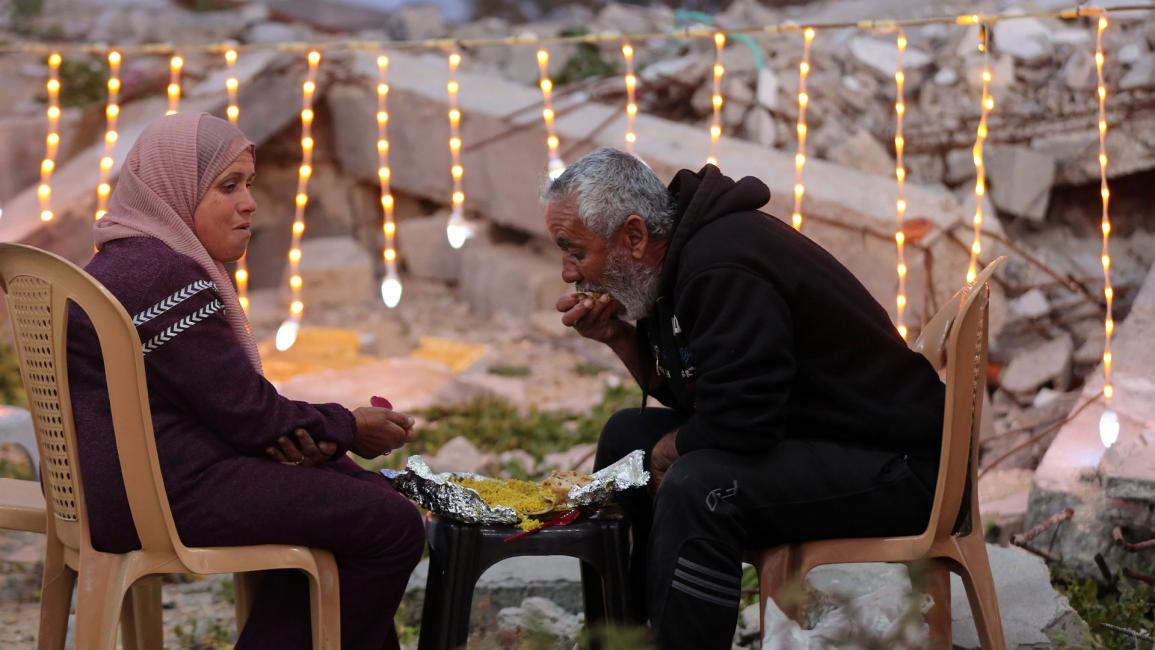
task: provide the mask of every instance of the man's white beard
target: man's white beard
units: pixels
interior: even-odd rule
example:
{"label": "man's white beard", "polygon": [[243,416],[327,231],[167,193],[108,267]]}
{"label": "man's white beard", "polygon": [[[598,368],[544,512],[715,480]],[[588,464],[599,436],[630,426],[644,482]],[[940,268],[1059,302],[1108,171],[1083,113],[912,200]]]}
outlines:
{"label": "man's white beard", "polygon": [[605,281],[601,287],[586,283],[578,283],[575,288],[581,292],[600,292],[609,294],[623,306],[623,319],[635,321],[646,316],[652,311],[658,295],[660,280],[660,269],[651,269],[632,259],[624,250],[613,250],[608,254],[604,273]]}

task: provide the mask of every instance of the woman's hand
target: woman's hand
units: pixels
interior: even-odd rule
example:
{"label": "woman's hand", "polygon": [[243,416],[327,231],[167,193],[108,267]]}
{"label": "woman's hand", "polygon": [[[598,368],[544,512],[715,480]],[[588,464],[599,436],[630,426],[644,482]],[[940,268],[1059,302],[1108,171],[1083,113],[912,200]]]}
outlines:
{"label": "woman's hand", "polygon": [[595,300],[586,293],[575,293],[560,297],[555,308],[562,313],[561,319],[563,324],[574,329],[584,337],[610,345],[615,339],[628,334],[628,325],[615,316],[622,306],[608,294],[604,294]]}
{"label": "woman's hand", "polygon": [[356,423],[356,428],[350,450],[364,458],[372,458],[387,454],[409,442],[412,438],[414,421],[412,417],[390,409],[375,407],[359,407],[353,411]]}
{"label": "woman's hand", "polygon": [[285,464],[308,466],[316,466],[328,461],[337,450],[337,444],[331,441],[321,441],[317,444],[306,430],[298,428],[295,432],[295,440],[287,436],[281,436],[277,441],[277,445],[266,448],[266,454],[275,461]]}

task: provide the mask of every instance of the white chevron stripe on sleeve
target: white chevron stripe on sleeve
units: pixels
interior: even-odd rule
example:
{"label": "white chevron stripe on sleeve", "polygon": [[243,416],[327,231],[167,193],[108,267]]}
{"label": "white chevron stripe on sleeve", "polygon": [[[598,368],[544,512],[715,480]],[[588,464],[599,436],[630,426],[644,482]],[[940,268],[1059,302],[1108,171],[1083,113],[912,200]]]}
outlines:
{"label": "white chevron stripe on sleeve", "polygon": [[134,316],[133,323],[137,327],[157,317],[198,293],[207,289],[216,289],[214,282],[203,280],[199,280],[192,283],[161,301]]}
{"label": "white chevron stripe on sleeve", "polygon": [[142,352],[146,355],[160,347],[194,325],[222,309],[223,305],[220,300],[214,300],[198,310],[186,316],[179,321],[171,325],[142,345]]}

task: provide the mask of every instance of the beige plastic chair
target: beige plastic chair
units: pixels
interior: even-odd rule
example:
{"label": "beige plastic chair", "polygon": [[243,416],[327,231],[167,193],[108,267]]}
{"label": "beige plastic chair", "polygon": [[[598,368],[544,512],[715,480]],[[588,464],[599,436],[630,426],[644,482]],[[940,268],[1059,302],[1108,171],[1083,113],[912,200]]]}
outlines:
{"label": "beige plastic chair", "polygon": [[[759,571],[763,630],[767,600],[773,596],[785,612],[797,621],[800,613],[798,604],[778,601],[787,586],[798,586],[813,567],[829,564],[880,562],[918,563],[912,574],[912,584],[921,570],[925,591],[933,597],[934,605],[928,613],[932,648],[951,648],[950,571],[960,574],[966,589],[983,649],[1004,650],[1005,643],[996,593],[983,536],[977,490],[978,430],[986,385],[988,280],[1005,258],[999,257],[979,274],[972,288],[964,288],[927,323],[913,348],[921,353],[941,372],[945,367],[946,395],[940,466],[928,528],[920,535],[886,538],[820,540],[762,549],[754,563]],[[970,497],[964,512],[964,492]]]}
{"label": "beige plastic chair", "polygon": [[[338,574],[333,556],[326,551],[294,546],[270,545],[190,549],[182,543],[175,528],[159,466],[148,399],[140,340],[127,312],[113,296],[88,274],[58,256],[28,246],[0,243],[0,289],[5,290],[15,338],[21,374],[28,395],[42,461],[49,538],[42,595],[39,648],[63,649],[73,588],[77,589],[75,640],[77,650],[114,648],[123,607],[126,629],[159,628],[148,624],[152,603],[159,603],[159,580],[148,577],[171,573],[219,574],[293,568],[309,575],[314,649],[337,650],[340,646]],[[102,553],[92,548],[79,465],[67,373],[66,332],[68,301],[74,301],[91,319],[100,343],[123,479],[141,549],[123,554]],[[142,639],[142,648],[161,648],[161,638]],[[135,583],[150,591],[129,590]],[[237,605],[247,616],[248,603]]]}

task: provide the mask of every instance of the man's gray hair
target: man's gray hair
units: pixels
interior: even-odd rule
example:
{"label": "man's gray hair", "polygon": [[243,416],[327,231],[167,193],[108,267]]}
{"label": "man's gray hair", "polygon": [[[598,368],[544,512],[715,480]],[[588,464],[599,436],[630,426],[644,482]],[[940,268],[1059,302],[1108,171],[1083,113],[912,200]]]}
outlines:
{"label": "man's gray hair", "polygon": [[602,148],[588,154],[572,164],[556,179],[551,182],[543,195],[543,200],[548,203],[574,199],[580,220],[591,230],[604,239],[608,239],[625,221],[629,215],[636,214],[644,220],[651,236],[659,240],[669,239],[673,225],[674,203],[666,187],[648,165],[631,154],[609,148]]}

